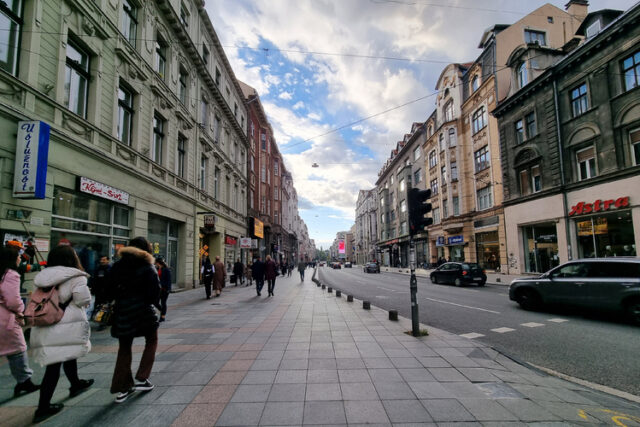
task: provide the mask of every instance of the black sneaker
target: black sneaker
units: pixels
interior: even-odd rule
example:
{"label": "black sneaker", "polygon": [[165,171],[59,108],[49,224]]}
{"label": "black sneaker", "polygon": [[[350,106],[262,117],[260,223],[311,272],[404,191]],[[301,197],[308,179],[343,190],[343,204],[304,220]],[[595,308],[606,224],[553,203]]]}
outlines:
{"label": "black sneaker", "polygon": [[148,391],[153,390],[154,386],[148,379],[144,381],[142,381],[136,380],[136,382],[134,386],[135,391]]}
{"label": "black sneaker", "polygon": [[94,381],[93,379],[88,379],[90,380],[79,380],[78,384],[73,385],[69,390],[70,390],[70,397],[73,397],[78,395],[85,391],[92,385],[93,385]]}
{"label": "black sneaker", "polygon": [[23,382],[16,385],[14,389],[14,397],[17,397],[23,394],[23,393],[26,394],[34,392],[40,389],[40,385],[36,385],[30,380],[32,379],[27,379],[27,380]]}
{"label": "black sneaker", "polygon": [[126,401],[129,397],[135,393],[135,388],[132,388],[127,391],[118,393],[115,400],[115,403],[122,403]]}
{"label": "black sneaker", "polygon": [[51,404],[45,408],[38,408],[35,412],[33,422],[35,424],[39,423],[56,414],[62,410],[64,406],[63,404]]}

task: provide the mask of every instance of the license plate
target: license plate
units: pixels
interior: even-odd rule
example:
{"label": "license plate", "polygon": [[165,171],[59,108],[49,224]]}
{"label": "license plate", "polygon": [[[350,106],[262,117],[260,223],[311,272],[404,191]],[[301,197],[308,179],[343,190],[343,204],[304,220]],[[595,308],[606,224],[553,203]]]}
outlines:
{"label": "license plate", "polygon": [[480,277],[474,277],[474,280],[482,280],[482,278]]}

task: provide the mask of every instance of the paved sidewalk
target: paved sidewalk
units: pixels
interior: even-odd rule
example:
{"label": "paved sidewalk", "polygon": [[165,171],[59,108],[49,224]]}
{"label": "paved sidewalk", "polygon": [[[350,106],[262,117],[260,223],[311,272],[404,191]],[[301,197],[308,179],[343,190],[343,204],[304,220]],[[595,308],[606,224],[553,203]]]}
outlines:
{"label": "paved sidewalk", "polygon": [[[543,425],[640,425],[639,405],[532,371],[479,343],[431,328],[429,336],[417,339],[403,333],[411,327],[407,319],[396,322],[387,321],[387,313],[379,309],[363,310],[361,303],[347,301],[317,287],[309,278],[302,285],[295,274],[290,278],[278,278],[274,298],[257,297],[252,288],[226,288],[221,298],[205,300],[203,288],[170,295],[168,321],[160,328],[160,344],[151,380],[157,387],[151,392],[137,394],[123,404],[117,406],[108,390],[117,350],[116,341],[105,331],[92,333],[93,351],[79,362],[81,377],[96,379],[94,387],[73,399],[68,398],[68,384],[63,374],[53,401],[65,403],[64,411],[42,424],[47,426],[122,425],[193,426],[316,425],[354,425],[370,423],[381,425],[459,425],[514,426],[530,424]],[[13,382],[5,362],[0,368],[0,425],[29,425],[37,400],[37,393],[10,400]],[[134,364],[139,360],[142,347],[137,345]],[[41,367],[34,377],[38,383],[42,376]]]}

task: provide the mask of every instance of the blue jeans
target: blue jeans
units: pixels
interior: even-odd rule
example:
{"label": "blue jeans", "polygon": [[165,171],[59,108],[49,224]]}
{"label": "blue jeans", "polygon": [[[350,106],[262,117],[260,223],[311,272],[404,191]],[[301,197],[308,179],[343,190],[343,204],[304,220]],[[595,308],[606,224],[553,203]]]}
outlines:
{"label": "blue jeans", "polygon": [[264,285],[264,279],[256,279],[256,289],[259,294],[261,292]]}
{"label": "blue jeans", "polygon": [[300,270],[299,273],[300,273],[301,281],[304,281],[304,270]]}
{"label": "blue jeans", "polygon": [[11,373],[18,383],[22,383],[30,379],[33,373],[28,364],[28,359],[26,351],[23,352],[6,356],[8,360]]}

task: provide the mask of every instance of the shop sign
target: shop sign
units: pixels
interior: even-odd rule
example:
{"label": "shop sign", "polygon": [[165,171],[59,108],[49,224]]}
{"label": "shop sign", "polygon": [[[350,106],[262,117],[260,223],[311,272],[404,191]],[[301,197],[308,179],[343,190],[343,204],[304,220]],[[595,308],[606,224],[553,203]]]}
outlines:
{"label": "shop sign", "polygon": [[112,187],[102,183],[94,181],[85,177],[80,177],[80,182],[79,187],[80,191],[86,193],[119,203],[128,204],[129,198],[129,193]]}
{"label": "shop sign", "polygon": [[444,236],[438,236],[436,240],[436,246],[444,246],[445,244],[445,240]]}
{"label": "shop sign", "polygon": [[240,239],[240,248],[243,249],[251,249],[252,245],[252,240],[251,238],[243,237],[241,238]]}
{"label": "shop sign", "polygon": [[448,241],[447,239],[449,245],[454,245],[461,244],[465,241],[464,240],[462,235],[456,235],[458,236],[454,236],[448,237]]}
{"label": "shop sign", "polygon": [[14,172],[13,198],[40,199],[45,199],[46,180],[48,159],[50,129],[50,125],[40,121],[19,121],[18,126]]}
{"label": "shop sign", "polygon": [[225,243],[226,245],[235,246],[237,243],[237,239],[233,237],[229,236],[225,236]]}
{"label": "shop sign", "polygon": [[264,223],[256,218],[253,218],[254,225],[253,229],[253,234],[256,238],[260,238],[260,239],[264,238]]}
{"label": "shop sign", "polygon": [[216,219],[215,215],[204,215],[204,227],[207,228],[215,228],[215,225]]}
{"label": "shop sign", "polygon": [[613,207],[618,208],[628,207],[630,203],[629,202],[629,196],[621,197],[615,200],[611,199],[607,200],[597,200],[592,203],[579,202],[579,203],[571,207],[571,211],[567,214],[570,216],[576,215],[587,214],[594,212],[606,211]]}
{"label": "shop sign", "polygon": [[38,238],[34,238],[34,244],[38,251],[43,252],[47,252],[49,251],[50,241],[49,239]]}
{"label": "shop sign", "polygon": [[251,239],[251,249],[258,249],[258,239]]}

